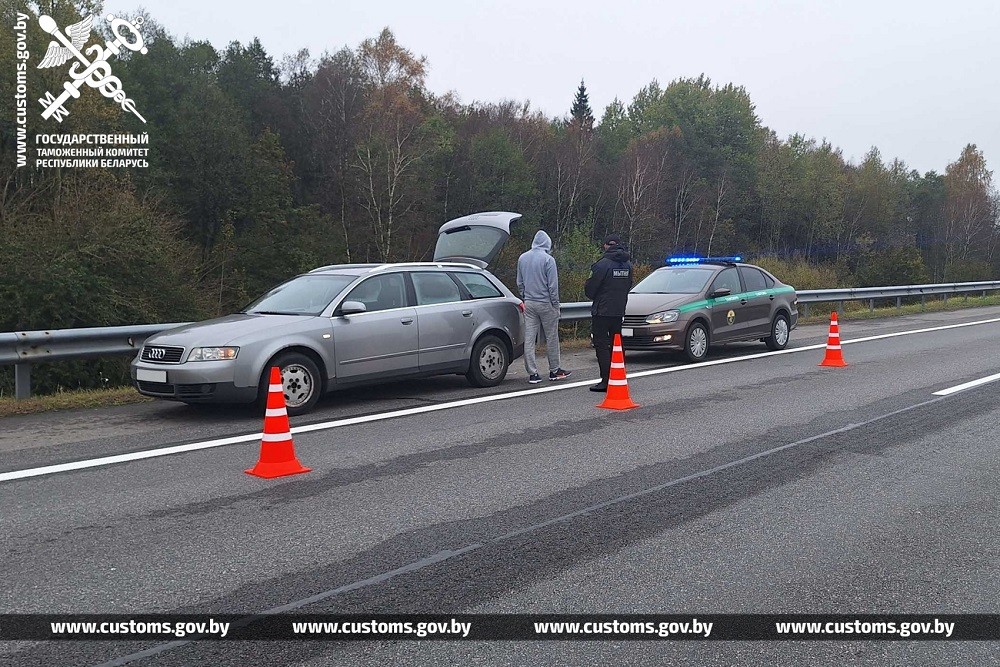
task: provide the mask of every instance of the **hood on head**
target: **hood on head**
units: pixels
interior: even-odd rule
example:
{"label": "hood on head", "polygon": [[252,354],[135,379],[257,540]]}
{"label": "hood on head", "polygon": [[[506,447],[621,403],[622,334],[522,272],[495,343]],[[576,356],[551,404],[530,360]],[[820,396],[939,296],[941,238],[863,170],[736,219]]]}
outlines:
{"label": "hood on head", "polygon": [[616,244],[609,247],[604,253],[604,257],[616,262],[626,262],[630,260],[630,255],[624,245],[620,244]]}
{"label": "hood on head", "polygon": [[550,253],[552,248],[552,243],[551,239],[545,231],[539,230],[534,237],[532,245],[532,249],[542,248],[546,253]]}

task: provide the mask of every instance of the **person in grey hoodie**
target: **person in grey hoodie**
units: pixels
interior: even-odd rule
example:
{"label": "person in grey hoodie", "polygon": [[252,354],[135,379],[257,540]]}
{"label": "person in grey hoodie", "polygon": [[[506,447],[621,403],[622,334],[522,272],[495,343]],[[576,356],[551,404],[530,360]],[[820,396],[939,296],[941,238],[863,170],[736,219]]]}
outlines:
{"label": "person in grey hoodie", "polygon": [[551,256],[552,242],[546,232],[539,230],[534,237],[531,249],[520,256],[517,265],[517,286],[525,307],[525,342],[524,361],[530,384],[541,382],[536,363],[535,346],[539,330],[541,330],[546,346],[550,381],[566,379],[571,373],[560,368],[560,352],[558,336],[560,309],[558,276],[555,259]]}

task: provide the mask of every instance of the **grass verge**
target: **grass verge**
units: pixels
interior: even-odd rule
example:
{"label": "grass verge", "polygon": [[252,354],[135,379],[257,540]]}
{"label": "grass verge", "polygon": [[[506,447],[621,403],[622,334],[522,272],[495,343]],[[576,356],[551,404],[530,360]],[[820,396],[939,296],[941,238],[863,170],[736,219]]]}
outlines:
{"label": "grass verge", "polygon": [[105,407],[138,403],[153,400],[141,395],[132,387],[118,387],[120,388],[66,391],[50,395],[38,396],[23,400],[18,400],[11,396],[0,397],[0,418],[58,410]]}

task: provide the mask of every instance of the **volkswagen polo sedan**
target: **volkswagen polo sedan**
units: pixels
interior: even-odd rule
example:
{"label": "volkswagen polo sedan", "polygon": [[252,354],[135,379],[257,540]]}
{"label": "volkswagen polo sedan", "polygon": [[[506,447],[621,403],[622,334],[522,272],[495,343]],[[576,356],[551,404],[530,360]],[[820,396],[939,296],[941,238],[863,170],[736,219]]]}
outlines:
{"label": "volkswagen polo sedan", "polygon": [[670,349],[683,351],[690,361],[702,361],[712,345],[731,342],[761,340],[772,351],[787,347],[790,332],[797,324],[797,298],[794,288],[785,284],[762,268],[741,262],[739,257],[700,258],[686,257],[667,259],[667,265],[656,270],[633,287],[629,294],[622,330],[623,346],[627,349]]}

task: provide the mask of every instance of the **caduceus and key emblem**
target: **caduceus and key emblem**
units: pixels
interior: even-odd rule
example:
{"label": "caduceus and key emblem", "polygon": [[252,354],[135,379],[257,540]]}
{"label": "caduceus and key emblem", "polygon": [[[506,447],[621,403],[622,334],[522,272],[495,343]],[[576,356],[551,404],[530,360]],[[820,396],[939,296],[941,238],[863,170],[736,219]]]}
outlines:
{"label": "caduceus and key emblem", "polygon": [[136,109],[133,101],[125,94],[121,80],[113,75],[109,60],[112,56],[119,57],[122,48],[144,54],[148,52],[139,29],[143,20],[139,17],[132,23],[109,14],[106,19],[115,38],[104,45],[96,44],[84,48],[93,28],[93,14],[61,31],[53,17],[44,14],[39,17],[40,28],[55,38],[50,44],[43,59],[38,65],[39,69],[61,66],[71,60],[75,61],[69,69],[70,81],[64,82],[63,91],[58,97],[49,92],[39,101],[44,109],[41,115],[45,119],[54,118],[59,122],[70,113],[65,106],[68,101],[80,97],[80,90],[84,84],[99,91],[102,95],[120,105],[123,110],[132,113],[144,123],[147,122]]}

